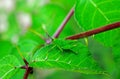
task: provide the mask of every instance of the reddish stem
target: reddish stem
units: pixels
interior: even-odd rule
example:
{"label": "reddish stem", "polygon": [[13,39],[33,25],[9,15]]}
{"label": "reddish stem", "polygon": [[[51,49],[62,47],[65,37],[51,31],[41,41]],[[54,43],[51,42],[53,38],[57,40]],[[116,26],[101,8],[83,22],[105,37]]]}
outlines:
{"label": "reddish stem", "polygon": [[32,67],[28,67],[26,70],[25,74],[24,75],[24,79],[27,79],[29,75],[33,70],[33,68]]}
{"label": "reddish stem", "polygon": [[29,74],[32,72],[33,72],[33,68],[28,66],[30,65],[29,64],[25,58],[23,58],[23,60],[25,64],[25,66],[22,66],[21,69],[25,69],[26,70],[24,76],[24,78],[22,79],[28,79]]}
{"label": "reddish stem", "polygon": [[95,29],[85,32],[71,36],[70,36],[65,39],[68,39],[73,40],[82,38],[90,36],[96,34],[110,30],[117,28],[119,28],[120,26],[120,22],[116,22],[116,23],[111,24],[101,27]]}
{"label": "reddish stem", "polygon": [[58,37],[65,26],[74,13],[74,8],[72,8],[63,21],[59,27],[56,31],[53,36],[54,38],[58,38]]}
{"label": "reddish stem", "polygon": [[28,65],[29,64],[25,58],[23,60],[26,65]]}

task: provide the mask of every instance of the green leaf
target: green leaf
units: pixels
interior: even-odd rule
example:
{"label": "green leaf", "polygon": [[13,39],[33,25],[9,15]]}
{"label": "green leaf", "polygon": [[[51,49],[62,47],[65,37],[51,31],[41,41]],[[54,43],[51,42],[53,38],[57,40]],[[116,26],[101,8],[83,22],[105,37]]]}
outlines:
{"label": "green leaf", "polygon": [[[77,0],[76,6],[75,9],[75,16],[78,22],[84,30],[85,31],[97,28],[98,27],[100,27],[105,25],[110,24],[114,22],[120,21],[120,15],[119,17],[120,11],[120,7],[119,9],[120,5],[120,0]],[[120,30],[118,29],[110,31],[108,31],[97,35],[96,34],[94,38],[98,40],[98,41],[103,43],[104,45],[108,46],[112,46],[114,41],[116,41],[113,39],[117,36],[115,35],[119,35],[116,33]]]}
{"label": "green leaf", "polygon": [[[38,50],[33,57],[32,62],[34,63],[29,64],[34,67],[44,68],[48,68],[59,69],[71,71],[83,73],[88,74],[105,74],[103,70],[99,67],[92,57],[92,56],[89,52],[86,46],[82,44],[78,41],[79,42],[73,41],[71,45],[73,45],[77,43],[77,46],[74,48],[78,50],[74,50],[79,53],[76,54],[69,51],[65,51],[61,52],[61,50],[56,46],[57,45],[53,43],[49,45],[47,45],[44,47]],[[64,45],[63,42],[62,44]],[[69,48],[69,45],[68,46]]]}
{"label": "green leaf", "polygon": [[0,59],[5,56],[9,54],[10,54],[11,51],[13,47],[12,43],[10,41],[0,40]]}
{"label": "green leaf", "polygon": [[12,79],[23,79],[25,71],[25,70],[20,69],[15,73],[17,74],[13,74],[15,75],[10,78]]}
{"label": "green leaf", "polygon": [[5,57],[0,60],[0,78],[3,79],[10,79],[17,71],[21,65],[20,63],[15,56],[11,55],[9,55]]}
{"label": "green leaf", "polygon": [[21,40],[18,44],[19,48],[20,46],[20,51],[24,53],[31,53],[32,51],[38,44],[37,42],[30,40],[26,40],[28,39],[24,40]]}
{"label": "green leaf", "polygon": [[[12,55],[16,56],[19,60],[20,61],[23,63],[22,57],[21,59],[19,52],[18,54],[18,52],[17,47],[16,49],[15,45],[13,45],[10,41],[4,40],[0,40],[0,59],[8,55]],[[22,53],[25,57],[26,55],[25,53]],[[21,50],[23,50],[22,48]],[[31,46],[32,46],[32,45],[31,44]],[[25,47],[25,46],[24,45],[24,47]],[[27,56],[28,56],[29,55],[27,55]]]}
{"label": "green leaf", "polygon": [[[36,42],[32,40],[26,40],[28,39],[19,41],[18,46],[21,53],[25,58],[29,61],[32,55],[34,50],[39,44]],[[18,52],[19,51],[15,52],[18,53]]]}

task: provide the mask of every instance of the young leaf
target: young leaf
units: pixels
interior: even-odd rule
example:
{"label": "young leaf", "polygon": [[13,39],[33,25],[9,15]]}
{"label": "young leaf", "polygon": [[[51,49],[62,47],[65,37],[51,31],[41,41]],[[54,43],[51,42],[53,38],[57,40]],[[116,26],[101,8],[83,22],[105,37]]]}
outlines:
{"label": "young leaf", "polygon": [[5,57],[0,60],[0,78],[3,79],[9,79],[15,74],[16,74],[17,71],[21,65],[20,63],[15,56],[11,55],[9,55]]}
{"label": "young leaf", "polygon": [[[92,56],[89,52],[86,46],[85,46],[79,42],[73,41],[71,45],[73,45],[77,43],[77,47],[76,45],[75,49],[78,49],[74,51],[78,53],[76,54],[69,51],[65,51],[61,52],[62,51],[58,49],[58,48],[54,43],[46,46],[38,50],[33,57],[32,62],[30,65],[34,67],[44,68],[48,68],[49,70],[49,68],[60,69],[65,70],[78,72],[88,74],[105,74],[103,70],[99,67],[92,57]],[[64,42],[66,41],[62,41]],[[63,44],[65,43],[61,43]],[[69,41],[68,42],[69,44]],[[69,45],[68,46],[69,48]]]}
{"label": "young leaf", "polygon": [[[76,6],[75,9],[75,16],[79,24],[83,27],[84,31],[90,30],[98,27],[113,23],[114,22],[120,21],[120,17],[119,15],[120,7],[119,9],[120,5],[120,0],[108,0],[110,1],[106,0],[77,0]],[[116,30],[114,30],[103,33],[96,35],[95,34],[95,38],[101,42],[105,45],[108,46],[112,46],[114,41],[116,41],[113,39],[117,36],[115,35],[119,35],[116,33],[120,30],[118,29]]]}

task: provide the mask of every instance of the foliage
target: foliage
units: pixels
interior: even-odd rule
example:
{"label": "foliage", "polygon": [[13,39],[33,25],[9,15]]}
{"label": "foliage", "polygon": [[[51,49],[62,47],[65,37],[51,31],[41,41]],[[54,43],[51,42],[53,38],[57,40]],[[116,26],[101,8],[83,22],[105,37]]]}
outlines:
{"label": "foliage", "polygon": [[[83,32],[103,26],[116,22],[120,22],[120,15],[119,17],[120,9],[120,0],[56,0],[48,0],[50,1],[44,0],[34,0],[31,4],[24,0],[15,0],[16,6],[13,11],[7,13],[7,11],[2,11],[0,14],[1,16],[4,12],[5,14],[8,22],[7,31],[1,31],[1,25],[3,24],[0,24],[0,79],[22,79],[25,74],[26,70],[23,70],[25,66],[33,67],[33,73],[29,74],[29,79],[38,79],[40,78],[36,78],[41,74],[38,73],[44,73],[42,72],[37,73],[36,74],[37,70],[41,71],[46,69],[52,71],[52,75],[46,74],[48,75],[42,78],[49,79],[55,79],[60,77],[58,76],[61,76],[61,78],[68,79],[80,78],[83,79],[110,79],[108,78],[115,79],[119,79],[120,69],[119,65],[120,59],[119,49],[120,45],[119,36],[119,28],[117,29],[108,31],[94,35],[90,37],[80,39],[72,40],[66,40],[65,38],[68,36],[73,35],[77,33]],[[75,10],[75,16],[72,17],[66,25],[64,29],[62,31],[59,37],[60,38],[54,38],[53,36],[57,29],[60,25],[66,16],[69,11],[73,6]],[[27,25],[24,25],[19,22],[22,21],[18,18],[20,13],[31,15],[30,16],[31,23]],[[46,43],[46,40],[50,40],[50,44]],[[27,22],[27,18],[22,19],[22,20]],[[28,63],[28,65],[25,64],[24,58]],[[64,77],[62,77],[63,76],[64,73]],[[40,3],[42,4],[37,4]]]}

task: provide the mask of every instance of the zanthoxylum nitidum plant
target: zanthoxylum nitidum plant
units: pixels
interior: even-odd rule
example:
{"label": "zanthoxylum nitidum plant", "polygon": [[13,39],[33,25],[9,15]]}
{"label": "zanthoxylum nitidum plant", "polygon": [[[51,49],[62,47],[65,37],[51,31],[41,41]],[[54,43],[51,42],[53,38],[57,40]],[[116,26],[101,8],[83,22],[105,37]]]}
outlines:
{"label": "zanthoxylum nitidum plant", "polygon": [[[119,20],[114,22],[105,15],[101,8],[100,9],[98,5],[97,7],[97,2],[93,2],[93,0],[78,0],[78,1],[75,7],[72,7],[72,8],[63,21],[53,35],[54,36],[50,36],[45,29],[46,35],[49,37],[43,37],[41,34],[41,39],[44,39],[42,40],[46,42],[36,47],[32,56],[32,59],[29,61],[22,55],[18,47],[16,46],[20,55],[21,56],[23,60],[25,65],[20,65],[19,61],[15,58],[11,56],[8,56],[0,60],[4,63],[1,63],[0,79],[9,79],[11,75],[15,74],[16,71],[12,71],[18,68],[19,69],[24,69],[25,71],[23,79],[28,79],[28,77],[29,75],[34,73],[34,68],[51,68],[65,70],[69,71],[78,72],[86,74],[102,74],[108,76],[110,75],[96,62],[96,61],[92,56],[87,47],[88,46],[84,44],[79,40],[86,38],[86,39],[90,36],[94,37],[95,38],[99,41],[101,41],[100,38],[102,37],[96,37],[96,35],[98,35],[101,33],[105,33],[112,30],[114,32],[113,28],[114,29],[116,29],[120,27],[120,24]],[[74,13],[75,10],[75,15],[76,19],[81,26],[82,27],[84,27],[85,32],[84,32],[70,36],[65,37],[64,39],[60,39],[59,36],[62,32],[64,28]],[[91,7],[91,11],[94,10],[96,12],[88,14],[90,13],[87,7],[88,3],[91,3],[89,7]],[[86,22],[88,21],[86,19],[88,18],[89,21],[90,16],[86,17],[88,16],[87,15],[92,15],[93,15],[94,18],[91,19],[91,21]],[[105,19],[106,22],[104,23],[103,21],[99,22],[101,19],[102,21],[101,17]],[[4,62],[10,60],[10,64],[5,64],[8,62]],[[96,19],[96,16],[98,20],[99,21],[97,21],[93,19]],[[106,46],[108,46],[109,44],[105,43]],[[85,11],[84,7],[85,9],[86,7],[86,12],[84,12],[82,11]],[[100,27],[98,25],[105,25]],[[8,67],[8,66],[10,67],[6,69],[4,68]],[[86,16],[85,13],[86,13],[87,12],[88,12],[87,14]],[[85,18],[85,20],[80,18]],[[95,21],[97,22],[95,26]],[[98,14],[98,18],[97,16],[97,12]],[[86,27],[90,27],[89,29]],[[108,3],[106,4],[109,4],[109,0]],[[110,47],[111,45],[111,43],[110,42]],[[108,1],[106,0],[105,0],[106,2]],[[4,69],[6,70],[2,70],[2,69]],[[94,25],[95,27],[94,29]],[[116,10],[117,12],[117,9]],[[93,23],[90,23],[91,22]],[[92,25],[89,25],[90,24]],[[111,37],[110,38],[111,40]],[[12,59],[13,58],[15,59]]]}

